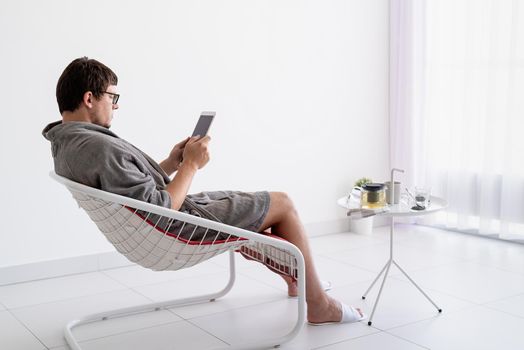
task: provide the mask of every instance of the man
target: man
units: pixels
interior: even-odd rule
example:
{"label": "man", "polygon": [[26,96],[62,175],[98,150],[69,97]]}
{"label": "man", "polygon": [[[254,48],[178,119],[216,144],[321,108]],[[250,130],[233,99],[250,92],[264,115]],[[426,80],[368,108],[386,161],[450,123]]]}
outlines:
{"label": "man", "polygon": [[[187,138],[175,145],[167,158],[158,164],[144,153],[109,130],[114,111],[118,109],[117,76],[110,68],[95,60],[83,57],[74,60],[65,69],[57,83],[56,94],[62,120],[49,124],[42,133],[51,143],[56,173],[86,185],[162,206],[196,215],[253,231],[262,232],[267,229],[297,246],[304,256],[306,268],[306,285],[307,317],[311,324],[323,324],[335,322],[355,322],[364,318],[360,310],[344,305],[328,296],[323,289],[316,273],[305,231],[292,202],[284,192],[259,192],[251,193],[227,191],[210,192],[188,195],[188,191],[196,172],[209,162],[209,136]],[[287,278],[288,295],[297,295],[296,284]]]}

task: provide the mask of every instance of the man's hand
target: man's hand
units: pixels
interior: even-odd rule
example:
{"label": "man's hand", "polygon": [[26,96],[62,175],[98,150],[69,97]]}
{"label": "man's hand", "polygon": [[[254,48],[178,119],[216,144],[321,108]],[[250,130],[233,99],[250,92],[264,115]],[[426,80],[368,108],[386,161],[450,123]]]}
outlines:
{"label": "man's hand", "polygon": [[167,159],[166,159],[159,164],[165,172],[169,175],[176,171],[182,162],[184,149],[187,143],[190,139],[188,136],[187,138],[176,144],[171,151]]}
{"label": "man's hand", "polygon": [[189,166],[194,167],[195,170],[203,168],[208,162],[210,158],[208,147],[209,141],[211,140],[210,136],[200,137],[196,136],[190,138],[185,145],[183,152],[183,164]]}
{"label": "man's hand", "polygon": [[183,150],[183,162],[178,166],[178,170],[172,181],[166,186],[165,190],[170,194],[171,200],[171,208],[175,210],[179,210],[183,203],[191,184],[193,178],[197,171],[205,166],[209,160],[208,144],[210,140],[209,136],[202,137],[197,136],[188,139],[182,148]]}
{"label": "man's hand", "polygon": [[174,168],[178,168],[179,164],[181,163],[183,158],[184,148],[190,139],[188,136],[187,138],[180,142],[175,145],[171,151],[168,158],[177,166]]}

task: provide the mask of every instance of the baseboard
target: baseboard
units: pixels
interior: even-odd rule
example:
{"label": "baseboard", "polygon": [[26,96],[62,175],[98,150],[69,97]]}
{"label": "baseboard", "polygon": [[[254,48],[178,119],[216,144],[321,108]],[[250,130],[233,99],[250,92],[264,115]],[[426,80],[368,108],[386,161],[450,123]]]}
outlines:
{"label": "baseboard", "polygon": [[13,266],[0,267],[0,286],[63,276],[81,273],[93,272],[111,268],[133,265],[124,256],[115,251],[89,255],[45,261]]}
{"label": "baseboard", "polygon": [[[314,237],[327,234],[346,232],[350,231],[350,219],[343,218],[339,219],[322,222],[309,223],[304,225],[309,236]],[[373,227],[385,226],[390,223],[387,217],[374,216],[373,219]]]}
{"label": "baseboard", "polygon": [[[13,266],[0,267],[0,286],[12,284],[58,277],[75,274],[93,272],[113,268],[134,265],[117,251],[103,253],[45,261]],[[327,234],[349,232],[349,219],[342,218],[328,221],[304,224],[310,238]],[[374,217],[373,226],[380,226],[387,223],[382,221],[386,218]]]}
{"label": "baseboard", "polygon": [[306,231],[310,237],[314,237],[327,234],[345,232],[349,231],[349,219],[337,219],[334,220],[319,222],[308,223],[304,224]]}

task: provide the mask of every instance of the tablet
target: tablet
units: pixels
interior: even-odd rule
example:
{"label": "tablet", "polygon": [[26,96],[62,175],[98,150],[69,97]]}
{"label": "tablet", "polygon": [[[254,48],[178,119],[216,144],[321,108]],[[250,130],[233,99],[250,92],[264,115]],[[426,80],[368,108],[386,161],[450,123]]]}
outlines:
{"label": "tablet", "polygon": [[216,113],[214,112],[202,112],[193,132],[192,136],[206,136],[214,118]]}

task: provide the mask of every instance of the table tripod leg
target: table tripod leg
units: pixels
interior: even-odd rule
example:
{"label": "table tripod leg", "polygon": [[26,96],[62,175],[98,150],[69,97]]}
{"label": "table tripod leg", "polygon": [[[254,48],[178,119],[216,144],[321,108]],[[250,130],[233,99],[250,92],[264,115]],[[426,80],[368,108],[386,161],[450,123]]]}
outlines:
{"label": "table tripod leg", "polygon": [[426,298],[433,304],[440,314],[442,311],[442,309],[438,307],[434,301],[417,285],[403,269],[393,260],[393,263],[408,279]]}
{"label": "table tripod leg", "polygon": [[389,265],[391,264],[391,260],[392,259],[388,260],[382,269],[376,277],[372,283],[362,297],[362,299],[365,299],[367,295],[373,287],[379,278],[388,266]]}
{"label": "table tripod leg", "polygon": [[373,309],[368,321],[368,325],[371,326],[373,317],[377,306],[380,299],[381,295],[386,279],[388,275],[392,260],[389,260],[387,264],[386,265],[386,271],[385,271],[383,280],[380,287],[379,292],[376,299]]}

